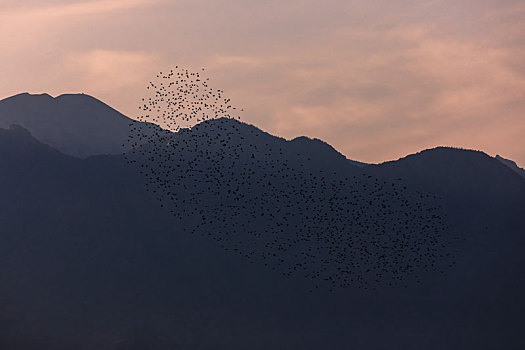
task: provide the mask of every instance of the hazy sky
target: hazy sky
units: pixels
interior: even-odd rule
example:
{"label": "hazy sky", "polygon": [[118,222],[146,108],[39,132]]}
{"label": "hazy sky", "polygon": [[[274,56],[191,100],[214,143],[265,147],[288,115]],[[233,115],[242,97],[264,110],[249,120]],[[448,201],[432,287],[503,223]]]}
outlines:
{"label": "hazy sky", "polygon": [[525,1],[487,0],[356,0],[109,0],[50,0],[0,0],[0,99],[21,92],[60,94],[68,92],[85,92],[100,99],[131,117],[139,116],[138,106],[148,81],[159,71],[178,65],[194,70],[205,67],[212,87],[223,89],[236,107],[244,108],[243,119],[277,135],[289,138],[302,135],[323,139],[350,158],[368,162],[380,162],[439,145],[457,146],[483,150],[492,155],[501,154],[525,166]]}

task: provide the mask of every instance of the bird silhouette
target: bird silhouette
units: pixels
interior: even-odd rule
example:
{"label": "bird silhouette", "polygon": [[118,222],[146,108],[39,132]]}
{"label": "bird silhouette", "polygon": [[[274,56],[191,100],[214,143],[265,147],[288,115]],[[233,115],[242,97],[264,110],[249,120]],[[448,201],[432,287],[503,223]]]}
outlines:
{"label": "bird silhouette", "polygon": [[230,99],[224,97],[224,91],[209,87],[209,78],[177,66],[168,72],[160,72],[146,87],[148,96],[142,99],[140,107],[142,113],[138,120],[130,125],[129,147],[126,158],[146,179],[148,191],[177,218],[184,232],[210,237],[226,250],[242,256],[252,263],[261,264],[286,276],[301,275],[311,282],[312,290],[326,284],[330,290],[352,286],[365,289],[374,288],[381,284],[391,286],[406,286],[409,281],[420,281],[422,274],[440,272],[455,264],[452,250],[453,242],[442,233],[450,228],[436,196],[410,189],[403,179],[389,180],[377,178],[349,164],[343,156],[329,163],[315,158],[305,145],[312,141],[301,138],[290,141],[270,135],[242,121]]}

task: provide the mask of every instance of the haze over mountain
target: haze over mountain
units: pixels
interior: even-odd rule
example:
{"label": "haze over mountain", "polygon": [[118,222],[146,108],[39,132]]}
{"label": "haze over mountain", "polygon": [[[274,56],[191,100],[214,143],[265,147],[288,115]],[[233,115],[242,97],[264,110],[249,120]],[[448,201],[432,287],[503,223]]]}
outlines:
{"label": "haze over mountain", "polygon": [[[356,166],[323,141],[302,138],[286,141],[239,122],[214,120],[169,138],[183,146],[168,155],[183,169],[162,174],[163,162],[148,163],[136,155],[102,155],[79,159],[59,152],[23,128],[0,129],[0,343],[0,348],[11,349],[287,349],[441,349],[445,348],[518,349],[525,346],[521,332],[524,326],[525,260],[522,251],[525,241],[525,180],[501,162],[481,152],[440,147],[378,165]],[[330,240],[313,241],[307,248],[326,247],[333,249],[344,239],[331,232],[355,232],[353,248],[363,248],[369,234],[385,229],[389,238],[398,221],[408,225],[400,242],[423,248],[447,264],[441,269],[422,269],[404,275],[400,284],[377,283],[363,271],[362,276],[370,284],[351,283],[335,289],[330,281],[320,283],[293,271],[295,254],[302,251],[301,245],[287,251],[269,244],[275,239],[293,237],[302,223]],[[169,188],[177,190],[170,200],[163,184],[139,173],[140,165],[148,165],[158,176],[173,180]],[[213,186],[204,180],[211,163],[216,174],[233,171],[230,182]],[[370,245],[371,255],[356,251],[341,259],[365,268],[375,253]],[[249,177],[235,168],[221,150],[236,145],[237,165],[249,171]],[[140,146],[159,158],[166,143],[162,142]],[[84,138],[73,149],[97,149],[96,138]],[[241,205],[233,201],[231,183],[240,184]],[[278,211],[286,213],[288,225],[274,233],[275,223],[281,223]],[[359,214],[351,217],[336,210],[349,200],[355,203],[341,208]],[[401,264],[394,253],[384,274]],[[428,245],[439,234],[450,245]],[[231,139],[218,138],[225,124],[231,131]],[[239,253],[253,246],[259,259]],[[258,215],[253,227],[241,228],[253,214]],[[281,258],[266,266],[272,249]],[[311,222],[303,220],[313,211],[322,215]],[[74,154],[59,137],[64,153]],[[238,217],[229,212],[230,204],[240,211]],[[196,153],[209,156],[211,162],[195,157]],[[95,125],[103,132],[104,116]],[[294,174],[312,174],[309,181]],[[323,255],[321,265],[332,256]],[[276,167],[279,160],[287,166]],[[262,247],[256,244],[262,235]]]}
{"label": "haze over mountain", "polygon": [[[129,149],[128,138],[130,130],[130,124],[136,122],[99,100],[86,94],[64,94],[54,97],[46,93],[38,94],[21,93],[16,95],[0,100],[0,127],[6,128],[14,124],[22,126],[31,132],[36,139],[55,148],[63,153],[83,158],[91,155],[106,154],[120,154]],[[496,158],[517,171],[520,175],[525,176],[525,170],[519,168],[515,162],[497,155]],[[332,147],[321,140],[314,139],[308,147],[313,147],[313,145]],[[369,164],[349,159],[350,164],[361,167]],[[311,139],[303,137],[296,137],[297,141]]]}
{"label": "haze over mountain", "polygon": [[123,152],[129,132],[129,124],[135,122],[104,103],[86,94],[65,94],[55,97],[45,94],[36,95],[24,93],[6,98],[0,101],[0,127],[6,128],[13,124],[22,126],[30,131],[35,138],[66,154],[82,157],[99,154],[119,154]]}

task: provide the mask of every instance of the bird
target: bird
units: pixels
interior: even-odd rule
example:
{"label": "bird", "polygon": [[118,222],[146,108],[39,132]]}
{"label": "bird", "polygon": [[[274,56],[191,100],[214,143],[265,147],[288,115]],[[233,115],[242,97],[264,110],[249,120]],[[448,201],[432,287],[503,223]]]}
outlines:
{"label": "bird", "polygon": [[237,108],[221,89],[212,88],[207,77],[202,77],[203,67],[199,73],[177,66],[167,72],[159,72],[146,86],[146,95],[140,103],[141,116],[131,124],[125,155],[127,161],[145,180],[146,190],[181,223],[180,227],[187,234],[201,235],[215,241],[228,253],[241,255],[250,264],[259,264],[284,276],[302,276],[311,286],[312,291],[324,286],[331,290],[342,288],[376,289],[380,286],[405,287],[412,281],[419,281],[425,273],[443,273],[444,269],[455,265],[453,249],[454,243],[446,233],[450,227],[436,195],[412,189],[403,179],[381,179],[350,166],[341,159],[336,162],[320,164],[307,149],[294,142],[270,135],[243,121],[238,111],[244,112],[244,108]]}

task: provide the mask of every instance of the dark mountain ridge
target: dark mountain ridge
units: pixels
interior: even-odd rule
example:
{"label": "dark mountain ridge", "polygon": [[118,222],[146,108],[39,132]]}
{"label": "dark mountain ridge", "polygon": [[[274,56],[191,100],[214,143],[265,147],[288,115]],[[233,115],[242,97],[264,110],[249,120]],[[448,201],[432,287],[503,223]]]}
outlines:
{"label": "dark mountain ridge", "polygon": [[500,161],[504,164],[517,173],[522,177],[525,178],[525,169],[523,169],[517,166],[517,165],[514,161],[507,159],[504,158],[497,154],[495,158]]}
{"label": "dark mountain ridge", "polygon": [[[286,141],[234,120],[213,120],[175,135],[157,131],[157,140],[131,147],[127,155],[101,155],[78,159],[61,153],[35,139],[21,126],[0,132],[0,348],[13,349],[263,349],[275,348],[298,349],[364,349],[523,348],[522,337],[525,283],[523,273],[525,185],[521,178],[499,161],[480,152],[442,148],[428,150],[385,164],[356,167],[325,143],[304,138]],[[369,239],[382,230],[403,235],[401,243],[430,250],[441,262],[451,262],[444,255],[452,252],[454,264],[407,274],[399,284],[377,283],[366,273],[366,264],[375,265],[359,248],[375,249]],[[318,285],[293,269],[296,263],[327,268],[360,262],[354,271],[370,284],[349,283],[341,288],[327,280]],[[299,260],[294,255],[319,248],[329,248],[321,261]],[[306,234],[308,230],[324,239],[297,244],[291,241]],[[395,231],[400,217],[409,222],[406,230]],[[345,261],[335,263],[332,252],[346,253]],[[437,237],[450,245],[423,245]],[[351,255],[340,243],[352,237]],[[391,259],[385,275],[398,263]]]}
{"label": "dark mountain ridge", "polygon": [[[16,95],[0,100],[0,127],[5,129],[14,124],[19,125],[29,130],[35,139],[47,144],[63,153],[83,158],[91,155],[112,154],[119,154],[129,150],[130,124],[152,133],[161,131],[155,124],[141,123],[127,117],[103,102],[87,94],[64,94],[54,97],[46,93],[38,94],[21,93]],[[305,150],[311,151],[317,154],[343,155],[328,144],[321,140],[301,136],[291,140]],[[524,171],[511,160],[504,159],[497,154],[497,159],[524,176]],[[348,159],[348,162],[357,167],[364,167],[370,164]]]}
{"label": "dark mountain ridge", "polygon": [[[35,140],[20,127],[0,131],[0,154],[1,180],[0,219],[3,229],[0,235],[1,282],[0,345],[12,349],[91,349],[248,348],[347,348],[349,344],[372,349],[392,347],[439,349],[445,347],[490,348],[501,345],[507,348],[520,348],[523,305],[520,295],[523,290],[522,221],[514,215],[504,215],[508,199],[514,201],[524,189],[519,177],[503,165],[482,153],[445,149],[429,150],[400,161],[361,169],[350,166],[342,159],[331,166],[373,184],[378,178],[392,184],[402,175],[401,183],[437,194],[448,204],[450,194],[464,202],[447,209],[452,225],[463,240],[457,247],[457,265],[442,273],[425,275],[421,284],[409,283],[408,287],[381,287],[375,290],[364,290],[353,287],[310,293],[311,284],[297,275],[285,276],[259,263],[249,264],[246,259],[233,251],[226,251],[206,234],[209,230],[222,230],[221,225],[200,227],[193,235],[183,230],[185,222],[172,214],[148,189],[147,180],[129,167],[121,156],[96,156],[81,160],[66,156]],[[484,208],[477,193],[490,182],[479,180],[484,169],[490,169],[495,189],[484,192],[485,200],[494,203],[493,215],[479,216],[476,208]],[[257,157],[265,153],[264,144],[277,142],[281,148],[293,143],[261,133],[242,136],[258,148]],[[282,153],[297,157],[293,169],[308,162],[308,153],[293,149]],[[436,176],[440,183],[427,179],[439,165],[449,168]],[[461,183],[470,181],[473,185],[463,190]],[[245,130],[258,131],[250,125]]]}
{"label": "dark mountain ridge", "polygon": [[126,150],[122,147],[127,143],[130,125],[136,122],[97,99],[85,94],[65,94],[55,97],[46,94],[34,95],[26,93],[22,93],[0,101],[0,127],[6,128],[13,124],[17,124],[29,130],[36,139],[51,146],[64,153],[83,158],[90,155],[103,154],[119,154]]}

